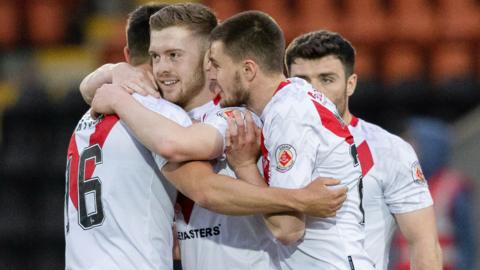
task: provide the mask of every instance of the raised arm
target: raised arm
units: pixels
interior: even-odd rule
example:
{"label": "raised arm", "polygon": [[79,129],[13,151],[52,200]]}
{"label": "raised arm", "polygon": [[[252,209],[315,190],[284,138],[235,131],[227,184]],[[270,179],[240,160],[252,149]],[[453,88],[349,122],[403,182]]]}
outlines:
{"label": "raised arm", "polygon": [[96,90],[105,84],[109,84],[113,83],[123,86],[122,90],[125,90],[130,93],[136,92],[143,95],[150,94],[150,95],[159,96],[159,94],[153,76],[150,71],[148,65],[139,66],[135,67],[125,62],[119,62],[121,63],[111,64],[112,63],[105,64],[86,76],[82,81],[79,88],[85,102],[90,105],[96,92]]}
{"label": "raised arm", "polygon": [[149,110],[136,101],[133,97],[124,91],[119,91],[119,85],[105,85],[98,89],[92,104],[92,109],[98,113],[110,114],[115,113],[122,119],[133,132],[138,139],[149,149],[170,161],[179,162],[190,160],[209,160],[217,157],[222,154],[223,148],[223,139],[219,132],[210,125],[202,124],[195,124],[188,127],[184,127],[165,117]]}
{"label": "raised arm", "polygon": [[[194,161],[178,164],[176,163],[169,163],[163,167],[162,172],[169,181],[181,192],[203,207],[222,214],[237,215],[263,214],[279,212],[295,211],[304,212],[310,215],[317,216],[325,214],[325,208],[322,202],[323,181],[315,181],[304,188],[298,189],[287,189],[263,187],[257,186],[222,175],[216,174],[208,162]],[[322,179],[325,181],[335,181],[332,179]]]}
{"label": "raised arm", "polygon": [[400,229],[407,241],[410,255],[410,264],[413,270],[425,270],[427,269],[438,270],[442,269],[442,258],[441,249],[438,240],[434,211],[432,206],[411,212],[402,214],[394,214]]}

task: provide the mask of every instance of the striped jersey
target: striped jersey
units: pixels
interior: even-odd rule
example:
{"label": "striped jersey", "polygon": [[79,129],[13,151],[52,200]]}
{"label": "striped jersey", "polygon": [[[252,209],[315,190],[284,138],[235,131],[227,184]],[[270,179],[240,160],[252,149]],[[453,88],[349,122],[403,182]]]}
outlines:
{"label": "striped jersey", "polygon": [[[271,269],[273,244],[270,233],[264,223],[262,215],[234,216],[219,214],[199,206],[183,196],[179,195],[180,210],[176,212],[176,221],[177,235],[180,245],[183,269],[188,270],[202,269],[218,270]],[[210,125],[217,129],[224,139],[228,124],[227,120],[231,115],[232,109],[245,110],[244,108],[229,108],[221,109],[212,101],[189,112],[193,121],[202,122]],[[212,162],[215,172],[235,178],[235,173],[228,165],[224,154]],[[259,119],[254,115],[257,125],[261,125]]]}
{"label": "striped jersey", "polygon": [[[66,269],[172,269],[172,229],[174,213],[173,207],[176,196],[176,190],[162,175],[161,170],[167,161],[162,157],[151,152],[140,143],[126,125],[115,115],[110,115],[97,119],[92,119],[89,110],[78,123],[69,143],[67,161],[65,211]],[[135,94],[135,98],[148,108],[184,126],[192,124],[189,117],[181,108],[165,100],[142,96]]]}
{"label": "striped jersey", "polygon": [[364,201],[366,234],[365,245],[367,252],[374,261],[377,269],[388,269],[388,263],[390,247],[395,229],[395,220],[393,214],[407,213],[428,207],[433,204],[431,196],[417,157],[413,149],[407,142],[377,126],[353,116],[349,129],[354,136],[358,152],[364,155],[359,155],[364,175]]}
{"label": "striped jersey", "polygon": [[263,123],[263,160],[264,174],[270,186],[284,188],[302,188],[319,176],[339,179],[342,186],[348,187],[347,199],[334,217],[322,218],[306,216],[306,229],[304,237],[295,244],[286,246],[278,243],[279,258],[282,269],[322,270],[337,269],[374,269],[373,263],[367,254],[363,246],[365,235],[363,222],[364,218],[362,204],[362,171],[353,137],[337,112],[334,104],[304,80],[297,78],[291,78],[281,83],[279,88],[264,109],[261,116]]}

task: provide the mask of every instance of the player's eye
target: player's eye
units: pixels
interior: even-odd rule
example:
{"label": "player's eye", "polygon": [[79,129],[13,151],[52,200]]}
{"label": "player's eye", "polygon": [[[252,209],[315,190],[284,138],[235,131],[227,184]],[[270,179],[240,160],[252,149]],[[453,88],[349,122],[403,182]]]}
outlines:
{"label": "player's eye", "polygon": [[181,55],[177,52],[173,52],[169,53],[169,55],[170,59],[175,60],[179,58],[180,56]]}
{"label": "player's eye", "polygon": [[322,83],[325,84],[329,84],[334,82],[334,80],[332,78],[328,77],[323,77],[321,80]]}
{"label": "player's eye", "polygon": [[150,55],[153,61],[158,61],[160,57],[159,55],[155,53],[151,53]]}

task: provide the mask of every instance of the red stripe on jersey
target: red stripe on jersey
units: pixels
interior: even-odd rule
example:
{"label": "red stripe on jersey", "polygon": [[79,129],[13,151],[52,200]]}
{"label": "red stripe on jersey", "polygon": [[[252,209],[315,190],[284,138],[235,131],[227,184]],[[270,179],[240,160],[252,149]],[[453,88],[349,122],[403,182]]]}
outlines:
{"label": "red stripe on jersey", "polygon": [[354,127],[356,127],[359,121],[360,120],[356,117],[352,115],[352,118],[350,124],[351,125]]}
{"label": "red stripe on jersey", "polygon": [[96,126],[95,131],[90,137],[90,145],[99,144],[101,148],[102,148],[107,136],[113,127],[119,119],[117,115],[106,115]]}
{"label": "red stripe on jersey", "polygon": [[264,179],[267,184],[269,184],[269,166],[268,151],[265,146],[264,141],[264,136],[262,131],[261,134],[261,144],[262,162]]}
{"label": "red stripe on jersey", "polygon": [[346,143],[353,144],[354,140],[347,126],[342,125],[340,121],[335,115],[335,114],[319,103],[312,99],[312,101],[319,114],[321,121],[322,125],[336,135],[345,139]]}
{"label": "red stripe on jersey", "polygon": [[194,203],[195,202],[181,193],[179,192],[177,196],[177,203],[181,206],[181,210],[186,224],[188,224],[193,209]]}
{"label": "red stripe on jersey", "polygon": [[[117,115],[107,115],[95,126],[95,131],[90,137],[89,146],[99,144],[100,148],[103,148],[103,145],[109,133],[113,127],[118,121],[119,119]],[[91,178],[96,165],[95,164],[96,161],[94,159],[86,160],[85,167],[85,179]]]}
{"label": "red stripe on jersey", "polygon": [[72,159],[70,160],[69,181],[69,195],[72,202],[75,208],[78,209],[78,195],[77,190],[78,184],[77,186],[78,173],[79,159],[79,155],[77,146],[75,138],[75,133],[73,133],[69,144],[67,155],[67,159]]}
{"label": "red stripe on jersey", "polygon": [[282,81],[277,88],[273,94],[274,95],[283,88],[291,83],[290,81],[286,80],[287,81]]}
{"label": "red stripe on jersey", "polygon": [[367,141],[363,141],[357,148],[357,150],[362,170],[362,175],[365,176],[373,166],[374,164],[373,158],[368,144]]}
{"label": "red stripe on jersey", "polygon": [[219,94],[215,96],[213,100],[214,105],[218,105],[219,104],[221,100],[221,96]]}

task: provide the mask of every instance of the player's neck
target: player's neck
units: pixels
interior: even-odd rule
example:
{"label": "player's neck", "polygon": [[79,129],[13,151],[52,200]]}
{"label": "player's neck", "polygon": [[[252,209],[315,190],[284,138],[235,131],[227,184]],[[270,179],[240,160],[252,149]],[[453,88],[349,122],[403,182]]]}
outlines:
{"label": "player's neck", "polygon": [[263,76],[258,80],[250,93],[250,97],[249,108],[255,112],[256,114],[261,115],[265,107],[271,99],[276,91],[277,91],[278,87],[282,81],[286,80],[286,77],[282,73],[269,76]]}
{"label": "player's neck", "polygon": [[349,111],[348,108],[347,108],[344,113],[342,117],[342,118],[347,125],[351,125],[350,124],[352,120],[352,115]]}
{"label": "player's neck", "polygon": [[343,113],[342,114],[342,119],[344,120],[345,124],[350,125],[350,124],[352,120],[352,115],[349,110],[349,99],[347,98],[345,102],[345,108]]}
{"label": "player's neck", "polygon": [[190,99],[187,104],[183,107],[184,110],[188,112],[195,108],[199,107],[211,101],[214,97],[210,90],[209,91],[208,86],[204,86],[203,89]]}

